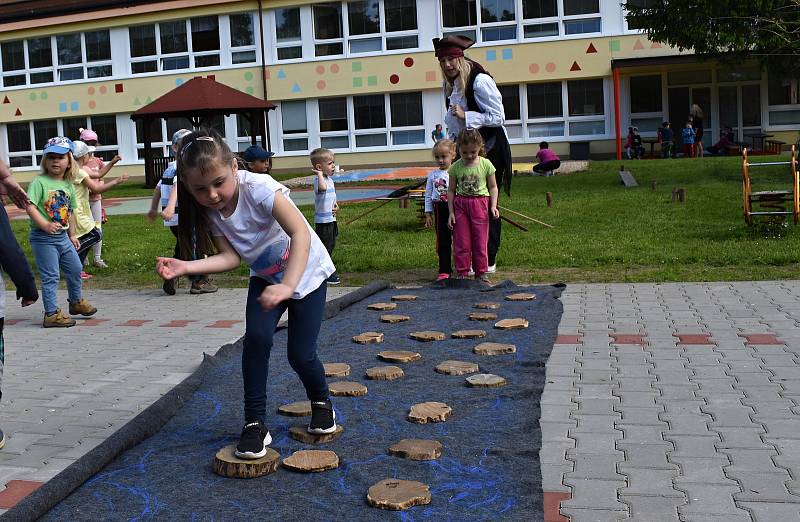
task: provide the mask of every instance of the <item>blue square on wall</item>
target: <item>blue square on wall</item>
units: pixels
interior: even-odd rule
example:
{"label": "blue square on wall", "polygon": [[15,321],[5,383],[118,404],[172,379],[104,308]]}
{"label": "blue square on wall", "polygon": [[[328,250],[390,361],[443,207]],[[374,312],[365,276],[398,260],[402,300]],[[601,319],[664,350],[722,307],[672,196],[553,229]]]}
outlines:
{"label": "blue square on wall", "polygon": [[502,60],[511,60],[513,57],[513,50],[509,48],[507,49],[503,49],[502,52]]}
{"label": "blue square on wall", "polygon": [[486,60],[489,61],[496,61],[497,57],[496,50],[487,50],[486,53]]}

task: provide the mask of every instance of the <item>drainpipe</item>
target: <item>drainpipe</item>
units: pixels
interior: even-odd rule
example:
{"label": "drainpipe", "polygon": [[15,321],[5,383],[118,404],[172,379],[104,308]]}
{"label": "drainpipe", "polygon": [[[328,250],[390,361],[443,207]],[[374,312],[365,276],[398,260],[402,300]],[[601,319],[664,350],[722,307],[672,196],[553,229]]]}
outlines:
{"label": "drainpipe", "polygon": [[[261,65],[262,92],[264,101],[267,101],[266,66],[264,29],[263,22],[263,7],[262,0],[258,0],[259,25],[260,35]],[[265,135],[266,139],[267,150],[272,150],[268,114],[268,110],[263,111]]]}
{"label": "drainpipe", "polygon": [[622,142],[620,120],[620,109],[619,76],[619,72],[618,68],[614,67],[612,62],[613,74],[614,107],[615,117],[616,147],[616,160],[622,160]]}

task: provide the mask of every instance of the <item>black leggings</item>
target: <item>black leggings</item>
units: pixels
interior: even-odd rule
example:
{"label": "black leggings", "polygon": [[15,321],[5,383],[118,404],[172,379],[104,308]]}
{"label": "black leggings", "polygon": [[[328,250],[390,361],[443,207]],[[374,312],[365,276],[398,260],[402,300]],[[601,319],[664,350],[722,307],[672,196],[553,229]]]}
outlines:
{"label": "black leggings", "polygon": [[449,213],[448,202],[437,201],[433,203],[436,238],[436,249],[438,257],[438,274],[450,274],[452,271],[452,232],[448,225]]}
{"label": "black leggings", "polygon": [[560,160],[553,160],[547,162],[536,164],[538,165],[533,166],[533,171],[539,173],[543,173],[555,170],[559,168],[561,164]]}

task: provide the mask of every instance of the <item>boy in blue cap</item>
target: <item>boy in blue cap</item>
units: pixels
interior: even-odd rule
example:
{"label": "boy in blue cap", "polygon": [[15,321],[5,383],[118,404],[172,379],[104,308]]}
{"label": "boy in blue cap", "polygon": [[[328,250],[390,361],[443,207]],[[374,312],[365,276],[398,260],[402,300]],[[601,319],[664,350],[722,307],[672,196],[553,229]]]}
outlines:
{"label": "boy in blue cap", "polygon": [[242,156],[247,165],[247,170],[255,173],[266,174],[270,174],[271,164],[270,158],[274,156],[274,152],[268,151],[258,145],[254,145],[247,148],[244,152]]}

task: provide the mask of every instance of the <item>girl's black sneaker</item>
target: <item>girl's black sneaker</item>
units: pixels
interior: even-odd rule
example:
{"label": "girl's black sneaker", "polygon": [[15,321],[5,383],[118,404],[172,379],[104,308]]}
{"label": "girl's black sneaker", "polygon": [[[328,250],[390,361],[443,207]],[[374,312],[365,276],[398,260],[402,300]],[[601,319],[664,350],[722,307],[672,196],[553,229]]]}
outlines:
{"label": "girl's black sneaker", "polygon": [[265,456],[267,452],[266,448],[272,441],[271,436],[265,425],[259,420],[254,422],[246,423],[243,428],[240,440],[236,447],[235,454],[238,458],[245,459],[257,459]]}
{"label": "girl's black sneaker", "polygon": [[329,434],[335,432],[337,427],[335,421],[335,414],[330,399],[322,401],[311,401],[311,408],[312,412],[310,424],[307,429],[309,433],[316,434]]}

